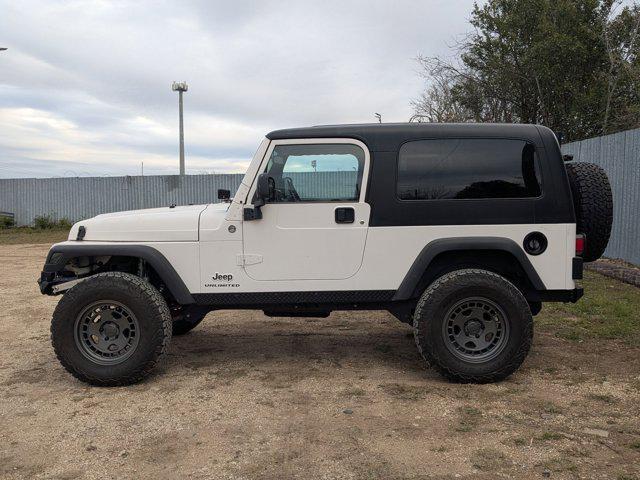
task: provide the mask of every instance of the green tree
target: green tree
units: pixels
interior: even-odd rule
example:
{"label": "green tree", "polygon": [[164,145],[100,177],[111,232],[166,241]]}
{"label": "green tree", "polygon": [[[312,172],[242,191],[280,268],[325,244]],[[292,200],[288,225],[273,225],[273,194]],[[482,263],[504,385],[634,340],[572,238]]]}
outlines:
{"label": "green tree", "polygon": [[615,0],[490,0],[482,6],[475,3],[470,22],[476,31],[458,46],[459,58],[454,63],[438,58],[419,57],[428,86],[420,97],[413,101],[415,118],[430,121],[464,121],[540,123],[565,134],[566,139],[573,140],[638,126],[640,121],[638,46],[636,40],[640,18],[638,5],[622,7]]}

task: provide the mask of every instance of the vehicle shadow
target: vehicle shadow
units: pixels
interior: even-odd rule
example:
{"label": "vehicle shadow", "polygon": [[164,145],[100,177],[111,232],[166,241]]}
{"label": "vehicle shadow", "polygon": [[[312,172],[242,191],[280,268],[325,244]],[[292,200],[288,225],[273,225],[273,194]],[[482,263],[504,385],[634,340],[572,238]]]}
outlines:
{"label": "vehicle shadow", "polygon": [[298,329],[293,322],[280,323],[258,322],[246,326],[245,331],[227,323],[218,326],[215,319],[206,319],[202,324],[186,335],[173,337],[169,353],[169,369],[178,368],[182,365],[197,369],[213,365],[240,366],[258,368],[281,364],[307,366],[314,364],[331,365],[335,367],[372,368],[383,365],[386,369],[425,374],[425,365],[416,348],[411,329],[397,321],[392,321],[369,326],[362,322],[337,324],[333,321],[300,324]]}

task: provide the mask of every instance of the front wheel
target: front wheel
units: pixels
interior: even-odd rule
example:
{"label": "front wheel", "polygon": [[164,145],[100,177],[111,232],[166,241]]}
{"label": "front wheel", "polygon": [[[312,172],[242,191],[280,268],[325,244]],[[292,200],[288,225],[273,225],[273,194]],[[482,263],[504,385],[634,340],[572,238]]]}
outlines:
{"label": "front wheel", "polygon": [[54,312],[51,327],[51,339],[56,354],[62,365],[75,377],[90,384],[101,386],[112,386],[132,384],[149,375],[166,352],[171,336],[171,317],[166,302],[158,291],[148,282],[134,275],[120,272],[108,272],[95,275],[81,282],[68,291],[59,302]]}
{"label": "front wheel", "polygon": [[530,308],[520,291],[508,280],[492,272],[476,269],[464,269],[445,274],[431,284],[420,298],[414,313],[414,334],[417,346],[426,361],[451,380],[461,382],[485,383],[502,380],[517,370],[527,356],[533,337],[533,321]]}

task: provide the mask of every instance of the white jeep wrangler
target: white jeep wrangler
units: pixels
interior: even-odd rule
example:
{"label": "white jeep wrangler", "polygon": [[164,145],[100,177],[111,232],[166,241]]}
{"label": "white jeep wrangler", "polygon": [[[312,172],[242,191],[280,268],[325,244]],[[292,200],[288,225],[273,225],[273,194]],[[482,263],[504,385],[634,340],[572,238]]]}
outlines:
{"label": "white jeep wrangler", "polygon": [[427,362],[453,381],[495,382],[514,372],[524,360],[532,343],[533,319],[544,301],[577,301],[583,293],[574,282],[582,277],[582,263],[600,258],[608,242],[612,218],[611,190],[605,173],[594,164],[564,163],[556,137],[548,128],[534,125],[377,124],[327,126],[274,131],[261,143],[235,196],[221,189],[217,194],[225,203],[160,208],[100,215],[74,224],[67,241],[52,246],[39,281],[43,294],[64,294],[53,315],[51,330],[54,349],[63,366],[80,380],[99,385],[122,385],[138,381],[149,374],[166,351],[171,335],[184,334],[196,326],[209,311],[220,309],[260,309],[268,316],[324,317],[334,310],[386,310],[414,327],[416,344]]}

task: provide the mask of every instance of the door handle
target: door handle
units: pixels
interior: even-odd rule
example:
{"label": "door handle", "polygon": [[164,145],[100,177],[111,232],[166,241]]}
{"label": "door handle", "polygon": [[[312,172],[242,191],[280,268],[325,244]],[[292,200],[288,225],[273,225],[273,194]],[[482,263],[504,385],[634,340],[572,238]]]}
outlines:
{"label": "door handle", "polygon": [[349,223],[354,223],[355,219],[355,211],[353,207],[339,207],[335,209],[335,222],[338,223],[348,224]]}

